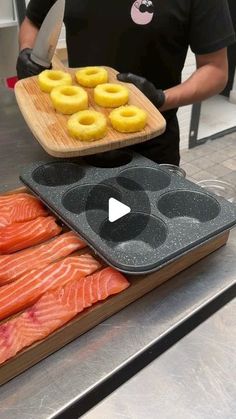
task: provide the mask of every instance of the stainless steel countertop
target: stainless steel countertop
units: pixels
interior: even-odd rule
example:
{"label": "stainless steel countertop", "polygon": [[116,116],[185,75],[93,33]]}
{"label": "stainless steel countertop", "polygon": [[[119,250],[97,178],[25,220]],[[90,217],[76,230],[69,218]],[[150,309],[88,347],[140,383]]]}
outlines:
{"label": "stainless steel countertop", "polygon": [[235,326],[236,312],[236,299],[226,305],[144,369],[100,403],[93,409],[83,416],[84,419],[101,419],[108,418],[141,419],[145,418],[152,419],[160,418],[165,419],[205,419],[214,417],[214,419],[234,419],[236,410],[236,330]]}
{"label": "stainless steel countertop", "polygon": [[16,104],[15,97],[13,90],[8,90],[0,86],[0,166],[0,192],[22,186],[18,178],[20,170],[26,165],[36,160],[49,159],[49,157],[36,140],[33,140],[32,134],[26,125]]}
{"label": "stainless steel countertop", "polygon": [[[0,391],[0,419],[44,419],[53,418],[58,413],[63,411],[77,401],[79,406],[83,407],[84,401],[83,397],[89,394],[92,389],[97,389],[97,394],[102,387],[102,383],[110,377],[117,377],[121,369],[128,370],[128,366],[132,365],[136,358],[141,359],[141,354],[147,353],[153,344],[179,326],[187,319],[192,318],[193,314],[197,312],[231,287],[235,283],[236,263],[236,231],[234,230],[227,245],[185,271],[93,329],[62,349],[3,386]],[[18,173],[22,166],[34,160],[50,159],[33,138],[18,111],[12,93],[2,95],[0,90],[0,149],[1,163],[0,168],[1,190],[5,190],[19,186]],[[174,382],[168,391],[176,388]],[[223,370],[224,366],[218,367]]]}

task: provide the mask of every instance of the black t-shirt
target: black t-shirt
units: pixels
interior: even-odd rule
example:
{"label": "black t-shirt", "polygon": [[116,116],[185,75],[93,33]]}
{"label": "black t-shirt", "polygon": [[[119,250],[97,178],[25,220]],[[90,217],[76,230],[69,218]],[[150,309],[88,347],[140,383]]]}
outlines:
{"label": "black t-shirt", "polygon": [[[66,37],[68,50],[69,66],[74,67],[93,65],[107,65],[123,72],[132,72],[144,76],[154,83],[157,88],[166,89],[177,84],[181,81],[181,73],[189,45],[195,54],[210,53],[227,46],[234,42],[234,33],[229,13],[227,0],[106,0],[67,0],[64,21],[66,28]],[[27,17],[35,24],[39,26],[55,0],[31,0],[27,9]]]}
{"label": "black t-shirt", "polygon": [[[157,88],[165,89],[181,83],[181,74],[189,45],[195,54],[201,54],[210,53],[232,44],[235,40],[233,28],[228,7],[227,0],[104,0],[66,0],[66,6],[64,19],[69,63],[69,67],[76,67],[94,65],[104,65],[112,67],[121,72],[131,72],[145,77],[154,83]],[[31,0],[27,9],[27,17],[39,27],[55,0]]]}

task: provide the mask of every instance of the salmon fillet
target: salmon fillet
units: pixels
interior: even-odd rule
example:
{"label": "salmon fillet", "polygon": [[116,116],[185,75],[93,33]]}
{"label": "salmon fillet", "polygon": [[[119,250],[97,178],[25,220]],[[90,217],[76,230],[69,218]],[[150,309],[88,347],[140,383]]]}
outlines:
{"label": "salmon fillet", "polygon": [[0,196],[0,228],[16,223],[21,222],[32,220],[38,217],[47,215],[47,211],[40,201],[32,195],[25,193],[20,193],[18,194],[6,195]]}
{"label": "salmon fillet", "polygon": [[99,272],[87,277],[80,279],[74,279],[67,283],[65,286],[46,293],[31,307],[16,317],[0,325],[0,364],[13,357],[21,350],[46,337],[66,323],[86,308],[99,301],[105,299],[109,296],[121,292],[129,286],[129,283],[123,275],[112,268],[108,267]]}
{"label": "salmon fillet", "polygon": [[64,286],[65,284],[74,279],[79,279],[94,272],[101,267],[100,263],[89,254],[85,254],[80,256],[70,256],[58,262],[49,265],[42,269],[39,269],[28,272],[17,280],[0,288],[0,320],[18,312],[34,303],[46,292],[51,289]]}
{"label": "salmon fillet", "polygon": [[50,216],[46,217],[39,217],[33,220],[20,223],[12,224],[6,227],[0,229],[0,254],[6,254],[15,252],[26,248],[35,245],[39,244],[54,237],[60,233],[62,229],[56,222],[54,216]]}
{"label": "salmon fillet", "polygon": [[71,231],[63,234],[47,242],[37,246],[8,255],[0,255],[0,286],[13,281],[29,271],[36,269],[43,268],[51,263],[69,255],[75,251],[86,247],[86,243],[77,235]]}

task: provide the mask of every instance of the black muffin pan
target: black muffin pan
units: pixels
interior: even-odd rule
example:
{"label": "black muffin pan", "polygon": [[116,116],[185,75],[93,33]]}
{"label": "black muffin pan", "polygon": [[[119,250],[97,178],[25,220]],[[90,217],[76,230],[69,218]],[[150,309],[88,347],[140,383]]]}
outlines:
{"label": "black muffin pan", "polygon": [[[79,234],[108,264],[125,273],[142,274],[155,271],[165,264],[187,252],[236,224],[236,206],[222,198],[209,192],[197,185],[165,169],[148,159],[136,153],[124,150],[118,150],[84,158],[65,160],[54,160],[48,163],[42,162],[33,163],[23,171],[20,178],[67,226]],[[108,221],[108,202],[111,197],[132,208],[130,213],[114,222]]]}

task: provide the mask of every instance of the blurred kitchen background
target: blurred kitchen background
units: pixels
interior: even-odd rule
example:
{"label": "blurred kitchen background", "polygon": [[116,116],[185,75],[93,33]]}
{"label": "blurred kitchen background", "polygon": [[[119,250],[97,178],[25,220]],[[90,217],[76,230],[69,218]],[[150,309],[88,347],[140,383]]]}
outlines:
{"label": "blurred kitchen background", "polygon": [[[229,134],[236,133],[236,79],[235,73],[236,63],[236,43],[228,50],[229,60],[229,82],[223,93],[201,103],[191,106],[182,107],[179,111],[179,118],[181,134],[181,149],[184,151],[206,143],[206,140],[214,140]],[[25,7],[30,0],[1,0],[0,15],[0,48],[1,52],[0,71],[0,75],[1,83],[4,83],[7,78],[15,76],[15,64],[18,52],[18,44],[17,37],[19,24],[23,19],[25,11]],[[189,50],[187,57],[183,74],[183,79],[185,79],[195,70],[195,58],[193,53]],[[65,51],[65,32],[63,27],[58,45],[58,51],[63,54]],[[234,24],[236,29],[236,0],[228,0]],[[235,145],[236,143],[236,134],[235,135]]]}

